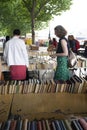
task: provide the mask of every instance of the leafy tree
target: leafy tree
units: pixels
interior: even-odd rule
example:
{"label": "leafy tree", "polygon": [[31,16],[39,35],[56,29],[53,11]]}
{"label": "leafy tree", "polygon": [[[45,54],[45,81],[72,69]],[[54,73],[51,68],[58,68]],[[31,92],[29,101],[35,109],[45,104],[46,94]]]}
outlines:
{"label": "leafy tree", "polygon": [[72,0],[48,0],[50,1],[46,0],[0,0],[0,15],[1,15],[0,19],[1,23],[0,25],[3,25],[5,30],[6,28],[10,33],[12,29],[13,30],[14,27],[18,27],[19,28],[24,32],[26,32],[28,29],[28,33],[30,30],[32,34],[32,43],[36,42],[35,41],[35,30],[40,29],[41,27],[49,22],[49,20],[51,20],[54,15],[61,15],[62,12],[67,10],[70,9],[70,5],[72,4]]}
{"label": "leafy tree", "polygon": [[12,34],[12,30],[15,28],[20,28],[22,31],[24,35],[26,32],[27,31],[31,30],[30,29],[30,23],[29,16],[27,12],[26,8],[24,8],[20,1],[14,1],[14,0],[12,1],[8,0],[5,2],[0,3],[0,16],[1,14],[0,21],[1,25],[0,28],[4,28],[2,30],[3,33],[4,31],[6,35],[7,32],[10,36]]}
{"label": "leafy tree", "polygon": [[48,0],[50,1],[46,0],[22,0],[22,1],[24,5],[27,9],[29,13],[31,22],[32,34],[32,39],[34,44],[35,38],[35,30],[36,22],[39,21],[37,22],[42,22],[46,21],[46,22],[50,20],[54,14],[55,15],[61,14],[61,12],[66,10],[70,8],[71,2],[71,0]]}

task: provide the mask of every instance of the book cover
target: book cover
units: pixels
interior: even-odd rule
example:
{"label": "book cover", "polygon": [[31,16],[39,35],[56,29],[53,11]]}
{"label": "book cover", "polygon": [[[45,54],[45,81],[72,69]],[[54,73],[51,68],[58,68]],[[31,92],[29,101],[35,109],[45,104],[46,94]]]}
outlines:
{"label": "book cover", "polygon": [[15,130],[16,126],[17,120],[11,120],[10,129],[8,130]]}
{"label": "book cover", "polygon": [[54,122],[56,130],[59,129],[57,130],[61,130],[61,128],[58,120],[54,120]]}
{"label": "book cover", "polygon": [[70,120],[65,119],[64,121],[67,127],[66,126],[67,130],[72,130],[71,125],[71,124]]}
{"label": "book cover", "polygon": [[46,128],[46,124],[45,120],[42,120],[42,126],[43,130],[48,130]]}
{"label": "book cover", "polygon": [[22,127],[21,120],[17,120],[16,125],[16,126],[15,130],[21,130]]}
{"label": "book cover", "polygon": [[46,124],[46,126],[47,130],[51,130],[49,124],[49,120],[45,120]]}
{"label": "book cover", "polygon": [[73,129],[74,130],[79,130],[79,128],[76,122],[75,121],[74,119],[71,123],[71,125]]}
{"label": "book cover", "polygon": [[37,120],[37,130],[43,130],[42,125],[42,123],[40,119],[38,122]]}
{"label": "book cover", "polygon": [[27,130],[28,126],[28,119],[24,119],[22,123],[22,130]]}
{"label": "book cover", "polygon": [[82,118],[78,120],[81,125],[83,129],[83,130],[87,130],[87,122]]}

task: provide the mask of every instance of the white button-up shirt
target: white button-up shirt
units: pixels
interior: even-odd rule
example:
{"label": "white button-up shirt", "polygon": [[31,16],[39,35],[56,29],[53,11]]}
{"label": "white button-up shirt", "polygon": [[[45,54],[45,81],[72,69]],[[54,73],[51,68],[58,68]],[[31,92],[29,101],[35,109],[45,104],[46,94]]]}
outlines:
{"label": "white button-up shirt", "polygon": [[26,65],[28,68],[29,64],[29,60],[27,51],[26,46],[24,41],[17,36],[15,36],[7,42],[4,50],[4,59],[8,66],[15,65]]}

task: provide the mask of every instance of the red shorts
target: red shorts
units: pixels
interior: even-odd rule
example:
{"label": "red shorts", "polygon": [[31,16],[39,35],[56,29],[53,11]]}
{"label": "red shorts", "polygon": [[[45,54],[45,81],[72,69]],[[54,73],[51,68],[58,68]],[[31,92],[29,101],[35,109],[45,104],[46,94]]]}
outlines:
{"label": "red shorts", "polygon": [[26,79],[26,66],[24,65],[11,65],[10,67],[10,71],[11,79],[14,80],[22,80]]}

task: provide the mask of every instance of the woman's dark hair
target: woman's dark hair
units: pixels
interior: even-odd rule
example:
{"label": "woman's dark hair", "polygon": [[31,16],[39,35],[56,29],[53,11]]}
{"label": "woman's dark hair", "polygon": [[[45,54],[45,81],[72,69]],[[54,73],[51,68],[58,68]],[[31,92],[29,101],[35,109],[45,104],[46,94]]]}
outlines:
{"label": "woman's dark hair", "polygon": [[63,26],[59,25],[54,28],[54,29],[59,37],[63,37],[63,36],[67,35],[67,31],[66,30]]}
{"label": "woman's dark hair", "polygon": [[10,36],[6,36],[6,43],[9,39],[10,41]]}
{"label": "woman's dark hair", "polygon": [[53,38],[53,41],[56,41],[56,38]]}
{"label": "woman's dark hair", "polygon": [[13,32],[13,35],[20,35],[21,33],[19,29],[15,29]]}

